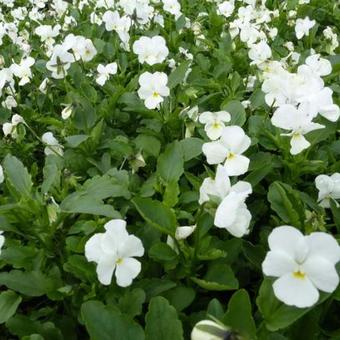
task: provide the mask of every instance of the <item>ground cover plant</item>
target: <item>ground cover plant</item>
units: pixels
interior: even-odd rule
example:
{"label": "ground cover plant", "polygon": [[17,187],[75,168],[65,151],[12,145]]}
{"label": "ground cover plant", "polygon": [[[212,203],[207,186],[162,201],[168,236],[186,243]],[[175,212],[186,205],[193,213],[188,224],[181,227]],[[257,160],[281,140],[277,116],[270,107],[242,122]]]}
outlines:
{"label": "ground cover plant", "polygon": [[263,340],[306,339],[340,339],[339,237],[340,233],[340,149],[339,131],[340,57],[339,39],[340,5],[332,0],[74,0],[0,0],[0,123],[2,127],[0,146],[0,315],[1,339],[181,340],[256,339]]}

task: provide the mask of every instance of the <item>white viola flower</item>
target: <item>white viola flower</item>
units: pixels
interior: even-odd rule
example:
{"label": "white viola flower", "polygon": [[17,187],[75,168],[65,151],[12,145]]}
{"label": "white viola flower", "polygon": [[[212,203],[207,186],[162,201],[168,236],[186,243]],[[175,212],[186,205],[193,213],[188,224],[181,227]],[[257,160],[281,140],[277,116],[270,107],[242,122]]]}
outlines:
{"label": "white viola flower", "polygon": [[243,193],[247,197],[252,191],[252,187],[248,182],[240,181],[231,187],[231,185],[227,169],[223,166],[219,164],[217,167],[215,179],[209,177],[204,179],[200,188],[199,204],[202,204],[208,201],[212,198],[216,198],[219,202],[221,201],[231,192]]}
{"label": "white viola flower", "polygon": [[66,75],[67,70],[71,67],[71,62],[72,64],[75,60],[74,55],[67,51],[67,50],[66,46],[60,45],[55,45],[53,49],[52,55],[50,59],[46,64],[46,68],[50,71],[52,72],[52,77],[56,79],[63,79]]}
{"label": "white viola flower", "polygon": [[2,102],[2,106],[8,109],[9,110],[13,110],[11,109],[17,107],[17,103],[14,97],[12,96],[7,96],[5,100],[5,101]]}
{"label": "white viola flower", "polygon": [[242,155],[249,147],[251,143],[251,141],[242,128],[238,126],[228,126],[223,129],[221,137],[219,140],[203,144],[202,150],[206,157],[208,164],[219,164],[223,163],[230,177],[231,176],[236,176],[244,174],[248,170],[249,164],[249,159]]}
{"label": "white viola flower", "polygon": [[305,63],[308,66],[318,75],[321,76],[326,76],[332,73],[332,66],[330,62],[327,59],[321,58],[320,54],[315,54],[306,58]]}
{"label": "white viola flower", "polygon": [[300,18],[296,20],[295,31],[297,39],[301,39],[305,36],[309,36],[309,32],[312,27],[316,24],[316,21],[314,20],[310,20],[308,16],[303,19]]}
{"label": "white viola flower", "polygon": [[141,263],[133,257],[141,257],[144,253],[144,248],[140,239],[133,235],[128,234],[125,220],[114,219],[104,224],[105,232],[103,233],[98,233],[92,236],[85,244],[85,255],[88,261],[96,262],[97,266],[96,271],[100,282],[104,285],[110,285],[114,273],[116,277],[117,285],[124,287],[131,285],[132,281],[137,277],[141,270]]}
{"label": "white viola flower", "polygon": [[300,105],[299,108],[295,108],[294,105],[286,104],[279,107],[274,113],[271,119],[272,124],[277,127],[287,130],[292,132],[285,134],[281,134],[287,136],[291,136],[290,144],[291,146],[290,153],[294,155],[298,154],[310,146],[310,141],[309,143],[303,135],[318,129],[324,128],[324,125],[312,122],[312,118],[313,118],[305,105]]}
{"label": "white viola flower", "polygon": [[163,7],[164,11],[168,12],[173,15],[177,18],[181,15],[181,7],[180,3],[176,0],[162,0],[163,4]]}
{"label": "white viola flower", "polygon": [[319,290],[324,292],[331,293],[338,287],[339,279],[335,266],[340,259],[340,247],[334,237],[324,232],[315,232],[305,237],[298,229],[291,226],[281,226],[274,229],[268,237],[268,241],[270,250],[267,254],[263,263],[262,267],[264,274],[268,276],[277,277],[273,284],[274,295],[281,301],[287,305],[305,308],[313,306],[319,299]]}
{"label": "white viola flower", "polygon": [[148,73],[150,72],[144,72],[139,78],[139,83],[140,87],[138,91],[139,97],[143,100],[145,105],[148,109],[152,109],[159,108],[160,104],[164,101],[163,97],[169,97],[170,91],[167,85],[168,79],[167,75],[162,72]]}
{"label": "white viola flower", "polygon": [[[340,199],[340,173],[335,173],[330,176],[324,175],[320,175],[316,177],[315,182],[316,187],[319,191],[318,196],[318,201],[320,205],[321,206],[325,208],[330,208],[330,200],[334,200]],[[338,203],[335,201],[335,203],[338,207]]]}
{"label": "white viola flower", "polygon": [[115,62],[105,65],[99,64],[97,68],[98,76],[97,74],[96,81],[98,85],[103,86],[110,77],[110,75],[113,75],[117,73],[117,63]]}
{"label": "white viola flower", "polygon": [[138,59],[141,64],[146,63],[149,65],[153,65],[158,63],[162,63],[166,58],[168,56],[169,52],[168,48],[167,48],[165,39],[161,36],[155,36],[151,38],[144,36],[134,42],[133,47],[133,52],[138,55]]}
{"label": "white viola flower", "polygon": [[227,339],[230,334],[228,328],[222,325],[210,320],[202,320],[195,324],[195,325],[191,333],[191,340],[220,340]]}
{"label": "white viola flower", "polygon": [[189,237],[195,230],[197,226],[196,225],[193,225],[189,226],[180,226],[176,228],[175,236],[176,240],[183,240]]}
{"label": "white viola flower", "polygon": [[309,93],[300,100],[313,117],[316,117],[318,113],[322,116],[330,121],[335,122],[340,118],[340,109],[338,105],[334,104],[332,96],[333,96],[333,92],[330,88],[326,87],[321,90],[321,91]]}
{"label": "white viola flower", "polygon": [[48,93],[47,92],[47,86],[49,82],[49,79],[47,78],[45,78],[41,83],[39,87],[39,91],[40,91],[44,94]]}
{"label": "white viola flower", "polygon": [[206,130],[207,135],[211,140],[215,140],[221,137],[222,132],[225,127],[225,123],[230,122],[231,119],[231,115],[226,111],[211,112],[207,111],[200,114],[199,118],[199,122],[203,124],[205,124],[205,132]]}
{"label": "white viola flower", "polygon": [[1,256],[1,251],[3,246],[5,242],[5,237],[1,234],[3,234],[3,231],[0,231],[0,254]]}
{"label": "white viola flower", "polygon": [[216,211],[214,221],[214,225],[219,228],[225,229],[231,234],[235,237],[242,237],[249,233],[249,227],[251,219],[251,214],[247,208],[245,202],[248,192],[243,192],[231,191],[222,201],[219,205]]}
{"label": "white viola flower", "polygon": [[15,91],[14,87],[14,83],[13,74],[10,68],[2,68],[4,69],[0,69],[0,95],[2,94],[2,90],[7,87],[9,87],[13,92]]}
{"label": "white viola flower", "polygon": [[235,8],[235,5],[233,0],[229,0],[231,1],[225,1],[219,4],[217,10],[218,14],[222,15],[228,18],[229,17],[231,16]]}
{"label": "white viola flower", "polygon": [[72,49],[73,55],[74,55],[76,60],[80,60],[81,59],[85,62],[91,61],[94,58],[97,53],[97,51],[91,40],[79,35],[75,36],[74,34],[69,34],[65,39],[63,45],[66,50]]}
{"label": "white viola flower", "polygon": [[42,42],[51,43],[55,42],[54,41],[54,38],[58,36],[60,32],[61,27],[60,25],[56,25],[53,27],[50,25],[41,25],[35,29],[35,34],[37,34]]}
{"label": "white viola flower", "polygon": [[271,48],[269,46],[264,40],[262,40],[256,44],[252,44],[248,53],[249,57],[252,61],[252,64],[258,65],[262,64],[270,58],[271,58],[272,54]]}
{"label": "white viola flower", "polygon": [[73,112],[73,108],[72,104],[68,104],[68,106],[67,104],[63,110],[62,109],[61,115],[63,120],[65,120],[69,118],[72,114]]}
{"label": "white viola flower", "polygon": [[4,173],[3,168],[0,164],[0,184],[4,182]]}
{"label": "white viola flower", "polygon": [[35,64],[35,59],[31,57],[28,57],[21,60],[20,64],[15,64],[17,63],[12,64],[10,68],[12,72],[16,77],[20,78],[19,86],[22,86],[30,82],[30,80],[32,77],[31,66]]}
{"label": "white viola flower", "polygon": [[57,154],[61,156],[63,155],[63,146],[59,144],[58,140],[55,138],[52,132],[47,132],[42,135],[41,140],[47,145],[44,150],[45,155],[47,156],[49,155],[53,155]]}
{"label": "white viola flower", "polygon": [[3,124],[2,129],[5,137],[6,136],[10,135],[14,138],[16,138],[17,134],[17,128],[16,130],[17,125],[21,123],[25,123],[24,119],[19,115],[18,114],[14,114],[11,119],[11,122],[7,122]]}
{"label": "white viola flower", "polygon": [[130,39],[129,32],[131,25],[131,19],[127,16],[122,16],[121,18],[118,11],[114,11],[114,12],[109,10],[105,12],[102,19],[105,25],[106,30],[109,31],[116,31],[120,38],[123,43],[127,43]]}

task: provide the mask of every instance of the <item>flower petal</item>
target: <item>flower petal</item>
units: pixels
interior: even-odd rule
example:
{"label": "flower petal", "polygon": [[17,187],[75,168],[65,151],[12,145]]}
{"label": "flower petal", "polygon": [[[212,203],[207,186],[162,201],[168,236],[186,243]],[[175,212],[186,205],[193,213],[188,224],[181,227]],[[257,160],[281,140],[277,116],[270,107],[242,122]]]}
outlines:
{"label": "flower petal", "polygon": [[226,169],[229,176],[238,176],[243,174],[247,172],[249,167],[250,159],[242,155],[233,155],[232,157],[228,157],[225,162],[224,166]]}
{"label": "flower petal", "polygon": [[286,274],[294,272],[296,265],[294,259],[285,252],[279,251],[269,251],[266,256],[264,261],[262,264],[262,269],[264,274],[268,276],[280,277]]}
{"label": "flower petal", "polygon": [[109,285],[111,282],[114,270],[116,266],[115,263],[115,258],[110,256],[106,256],[106,257],[101,259],[98,263],[96,270],[98,276],[98,280],[104,285]]}
{"label": "flower petal", "polygon": [[228,152],[226,148],[218,141],[215,142],[203,143],[202,150],[203,152],[207,158],[207,160],[208,164],[218,164],[224,162],[227,156]]}
{"label": "flower petal", "polygon": [[138,256],[136,257],[143,256],[144,252],[144,248],[141,240],[137,237],[133,235],[129,235],[125,240],[124,242],[118,245],[118,251],[117,249],[118,256],[122,258],[131,257]]}
{"label": "flower petal", "polygon": [[320,256],[312,256],[307,259],[303,264],[302,268],[309,278],[317,288],[321,290],[326,292],[331,293],[336,289],[339,283],[339,277],[335,268],[335,265],[326,259]]}
{"label": "flower petal", "polygon": [[295,306],[301,308],[311,307],[318,301],[319,297],[319,293],[317,289],[307,277],[303,278],[304,279],[294,277],[293,272],[288,274],[284,275],[275,281],[273,285],[274,294],[278,299],[287,305],[291,306]]}
{"label": "flower petal", "polygon": [[130,285],[135,277],[137,277],[141,270],[141,263],[135,259],[133,258],[124,258],[121,264],[117,265],[115,274],[117,280],[117,284],[122,287],[126,287]]}

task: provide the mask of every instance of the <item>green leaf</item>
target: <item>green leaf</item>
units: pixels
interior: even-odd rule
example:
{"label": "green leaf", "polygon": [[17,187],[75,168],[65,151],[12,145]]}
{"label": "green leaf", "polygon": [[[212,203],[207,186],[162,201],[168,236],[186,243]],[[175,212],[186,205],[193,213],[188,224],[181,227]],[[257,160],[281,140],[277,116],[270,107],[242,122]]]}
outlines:
{"label": "green leaf", "polygon": [[19,305],[22,300],[23,299],[14,292],[9,290],[8,291],[2,292],[0,295],[0,324],[4,323],[5,322],[11,317],[14,315]]}
{"label": "green leaf", "polygon": [[168,87],[171,89],[180,84],[184,79],[187,71],[189,67],[191,62],[189,61],[184,61],[169,75],[168,82]]}
{"label": "green leaf", "polygon": [[204,142],[202,139],[191,137],[192,138],[187,138],[182,140],[179,142],[182,148],[183,155],[184,159],[185,162],[197,157],[202,153],[202,146]]}
{"label": "green leaf", "polygon": [[236,331],[242,335],[242,339],[253,339],[256,334],[256,326],[254,320],[252,316],[251,306],[251,302],[248,294],[246,290],[242,289],[233,294],[228,304],[228,309],[226,313],[223,318],[223,323],[228,326],[234,331]]}
{"label": "green leaf", "polygon": [[130,318],[134,318],[136,316],[141,314],[142,312],[143,303],[145,302],[146,297],[145,293],[142,289],[138,288],[136,289],[131,290],[133,291],[126,292],[126,294],[119,299],[119,308],[123,313],[127,314]]}
{"label": "green leaf", "polygon": [[80,144],[87,140],[90,136],[88,135],[72,135],[74,136],[69,136],[65,138],[67,142],[69,147],[74,148],[78,147]]}
{"label": "green leaf", "polygon": [[289,185],[276,181],[270,185],[268,193],[268,200],[271,204],[271,207],[285,223],[287,223],[299,228],[300,228],[304,225],[305,217],[305,210],[304,205],[297,191],[292,189]]}
{"label": "green leaf", "polygon": [[50,155],[46,157],[45,161],[45,165],[43,169],[44,180],[41,187],[41,190],[43,194],[47,193],[54,186],[58,186],[60,182],[61,172],[62,166],[61,162],[61,158],[55,155]]}
{"label": "green leaf", "polygon": [[159,243],[155,243],[150,249],[149,252],[149,256],[157,262],[166,263],[177,261],[177,257],[178,257],[177,253],[168,245],[166,243],[158,242]]}
{"label": "green leaf", "polygon": [[37,297],[46,294],[52,290],[55,286],[53,280],[41,272],[37,271],[25,272],[17,270],[13,270],[9,272],[4,272],[0,273],[0,285],[4,285],[8,288],[25,295]]}
{"label": "green leaf", "polygon": [[179,312],[190,306],[193,301],[194,301],[196,294],[195,290],[193,288],[189,287],[182,286],[178,286],[164,293],[163,296],[168,299],[172,306],[174,306],[178,312]]}
{"label": "green leaf", "polygon": [[21,161],[15,157],[11,155],[7,155],[4,160],[3,165],[5,173],[5,177],[11,184],[16,191],[20,194],[25,196],[29,196],[31,192],[32,188],[32,182],[31,177],[27,170]]}
{"label": "green leaf", "polygon": [[184,159],[183,155],[182,148],[179,142],[175,141],[175,142],[169,145],[163,153],[162,153],[158,159],[157,172],[164,181],[167,182],[178,181],[184,171]]}
{"label": "green leaf", "polygon": [[151,299],[149,306],[148,312],[146,315],[146,325],[145,330],[146,340],[175,340],[173,339],[179,340],[183,339],[183,332],[182,325],[179,319],[175,308],[169,304],[169,303],[165,298],[161,297],[156,297]]}
{"label": "green leaf", "polygon": [[212,263],[209,267],[207,272],[203,279],[199,279],[195,277],[191,277],[192,281],[194,281],[198,285],[203,288],[207,290],[219,291],[230,290],[238,289],[239,284],[230,266],[222,263]]}
{"label": "green leaf", "polygon": [[174,237],[176,232],[177,224],[176,217],[174,213],[170,209],[160,202],[149,198],[134,198],[132,201],[138,211],[143,218],[152,226],[162,232]]}
{"label": "green leaf", "polygon": [[[272,331],[276,331],[280,329],[286,328],[305,314],[316,306],[308,308],[299,308],[285,305],[276,298],[272,286],[273,282],[274,281],[268,278],[265,278],[260,288],[258,297],[256,301],[258,307],[265,321],[266,326],[268,330]],[[317,304],[321,303],[328,298],[330,294],[321,293],[319,300]]]}
{"label": "green leaf", "polygon": [[244,108],[240,101],[233,100],[222,106],[222,110],[224,110],[230,113],[231,114],[231,118],[230,125],[234,125],[243,126],[246,121],[246,113]]}
{"label": "green leaf", "polygon": [[82,304],[81,309],[81,315],[91,339],[96,340],[122,340],[122,335],[125,340],[144,340],[144,334],[142,328],[136,323],[127,319],[114,309],[110,309],[102,303],[98,301],[89,301]]}

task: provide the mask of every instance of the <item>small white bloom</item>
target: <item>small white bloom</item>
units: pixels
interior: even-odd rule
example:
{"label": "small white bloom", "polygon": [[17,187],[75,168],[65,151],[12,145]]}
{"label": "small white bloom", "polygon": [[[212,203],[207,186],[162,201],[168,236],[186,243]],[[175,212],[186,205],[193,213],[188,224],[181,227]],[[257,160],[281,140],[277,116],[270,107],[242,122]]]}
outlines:
{"label": "small white bloom", "polygon": [[305,237],[297,228],[289,226],[282,226],[274,229],[268,237],[268,241],[270,250],[261,266],[265,275],[279,278],[273,284],[274,295],[281,301],[288,305],[303,308],[310,307],[318,301],[319,297],[318,289],[331,294],[337,287],[339,282],[339,277],[335,268],[336,263],[340,260],[340,248],[333,236],[323,232],[315,232]]}
{"label": "small white bloom", "polygon": [[139,97],[144,100],[144,104],[148,109],[152,109],[159,108],[160,104],[164,101],[163,97],[169,96],[170,92],[169,88],[167,86],[168,78],[166,74],[162,72],[158,72],[152,73],[148,72],[144,72],[139,78],[139,83],[140,87],[138,91]]}
{"label": "small white bloom", "polygon": [[0,253],[1,255],[1,251],[3,246],[5,242],[5,237],[1,234],[3,234],[3,231],[0,231]]}
{"label": "small white bloom", "polygon": [[320,54],[315,54],[306,58],[305,63],[307,65],[318,75],[321,76],[326,76],[332,73],[332,66],[330,62],[327,59],[321,58]]}
{"label": "small white bloom", "polygon": [[31,57],[28,57],[21,60],[20,64],[15,64],[17,63],[12,64],[10,68],[12,72],[16,77],[20,78],[19,86],[22,86],[28,83],[32,77],[31,66],[35,63],[35,59]]}
{"label": "small white bloom", "polygon": [[274,113],[271,119],[272,124],[277,127],[287,130],[289,130],[292,132],[282,135],[291,136],[290,144],[291,146],[290,153],[294,155],[298,154],[310,146],[310,144],[303,135],[318,129],[324,128],[324,126],[320,124],[312,122],[312,118],[313,118],[305,105],[300,105],[298,109],[293,106],[294,105],[286,104],[279,107]]}
{"label": "small white bloom", "polygon": [[272,52],[271,49],[267,43],[263,40],[255,44],[252,44],[248,53],[249,57],[252,61],[252,65],[253,64],[259,65],[262,64],[272,56]]}
{"label": "small white bloom", "polygon": [[58,140],[55,138],[52,132],[47,132],[43,134],[41,138],[44,144],[45,143],[47,145],[44,150],[45,155],[53,155],[57,153],[58,154],[61,156],[63,155],[63,146],[59,144]]}
{"label": "small white bloom", "polygon": [[[319,191],[318,196],[318,201],[321,206],[325,208],[330,208],[330,200],[335,200],[340,199],[340,173],[335,173],[330,176],[324,175],[320,175],[316,177],[315,182],[316,187]],[[338,205],[337,201],[335,203]]]}
{"label": "small white bloom", "polygon": [[165,39],[161,36],[155,36],[151,38],[144,36],[134,42],[133,47],[133,52],[138,55],[138,59],[141,64],[146,63],[149,65],[153,65],[158,63],[162,63],[166,58],[168,56],[169,52],[168,48],[167,48]]}
{"label": "small white bloom", "polygon": [[97,74],[96,81],[98,85],[103,86],[110,77],[110,75],[113,75],[117,73],[117,63],[114,62],[106,65],[99,64],[97,68],[98,76]]}
{"label": "small white bloom", "polygon": [[181,14],[181,7],[180,3],[176,0],[162,0],[163,4],[163,7],[164,11],[168,12],[171,14],[173,14],[177,19]]}
{"label": "small white bloom", "polygon": [[225,111],[213,112],[211,112],[207,111],[200,114],[199,118],[199,122],[203,124],[205,124],[205,130],[207,134],[207,135],[211,140],[215,140],[221,137],[222,132],[225,127],[225,123],[230,121],[231,117],[229,113]]}
{"label": "small white bloom", "polygon": [[218,14],[222,15],[228,18],[229,17],[231,16],[235,8],[235,5],[233,0],[229,1],[225,1],[219,4],[218,7],[218,11],[217,9]]}
{"label": "small white bloom", "polygon": [[181,226],[176,228],[175,236],[176,240],[182,240],[188,238],[195,230],[197,226],[196,225],[193,225],[189,226]]}
{"label": "small white bloom", "polygon": [[300,18],[296,20],[295,31],[297,39],[300,39],[304,37],[302,36],[308,36],[309,34],[310,29],[316,24],[316,21],[314,20],[310,20],[308,16],[303,19]]}
{"label": "small white bloom", "polygon": [[72,104],[68,104],[62,111],[61,113],[62,119],[66,120],[67,119],[70,117],[73,112],[73,109]]}
{"label": "small white bloom", "polygon": [[115,219],[105,223],[105,233],[98,233],[92,236],[85,244],[85,255],[88,261],[97,262],[97,273],[99,281],[104,285],[108,285],[111,283],[113,274],[115,274],[118,286],[125,287],[131,285],[132,281],[137,277],[141,270],[141,263],[133,257],[139,257],[144,255],[144,248],[140,239],[133,235],[129,235],[126,229],[126,224],[125,220]]}
{"label": "small white bloom", "polygon": [[226,339],[228,334],[229,334],[228,329],[228,328],[221,325],[213,321],[209,320],[202,320],[195,325],[191,333],[191,340],[221,340]]}
{"label": "small white bloom", "polygon": [[224,166],[230,176],[236,176],[244,174],[248,170],[249,164],[249,159],[241,154],[249,148],[251,141],[242,128],[238,126],[228,126],[223,129],[221,137],[219,140],[203,144],[202,150],[206,157],[209,164],[219,164],[224,162]]}

